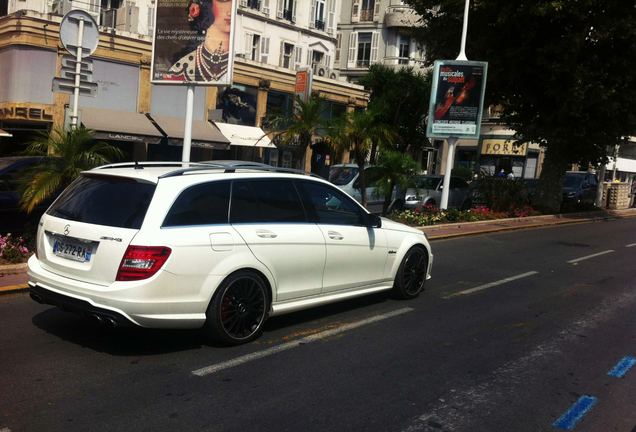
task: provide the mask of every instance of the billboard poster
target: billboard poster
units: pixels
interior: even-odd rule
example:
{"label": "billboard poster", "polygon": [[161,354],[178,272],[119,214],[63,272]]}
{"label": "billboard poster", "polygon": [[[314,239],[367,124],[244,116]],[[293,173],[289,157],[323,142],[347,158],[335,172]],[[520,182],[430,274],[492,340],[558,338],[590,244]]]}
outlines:
{"label": "billboard poster", "polygon": [[433,138],[456,138],[475,139],[479,138],[487,71],[487,62],[459,61],[436,61],[434,71],[427,129],[427,136]]}
{"label": "billboard poster", "polygon": [[155,29],[153,39],[153,51],[151,69],[151,83],[156,84],[177,84],[227,86],[232,84],[234,49],[233,45],[237,0],[157,0],[155,16]]}

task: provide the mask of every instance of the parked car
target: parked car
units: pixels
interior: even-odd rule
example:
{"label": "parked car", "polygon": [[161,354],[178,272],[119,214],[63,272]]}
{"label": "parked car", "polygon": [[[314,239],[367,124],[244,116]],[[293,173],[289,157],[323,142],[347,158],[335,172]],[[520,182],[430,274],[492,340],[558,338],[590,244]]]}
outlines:
{"label": "parked car", "polygon": [[434,255],[422,231],[371,214],[346,193],[319,177],[292,170],[231,162],[219,164],[144,163],[112,164],[85,172],[61,194],[41,219],[37,235],[37,253],[28,262],[30,294],[35,301],[56,306],[110,326],[137,326],[159,328],[202,328],[207,335],[233,346],[258,338],[268,317],[388,290],[401,299],[417,298],[430,274]]}
{"label": "parked car", "polygon": [[27,223],[36,224],[39,219],[51,202],[51,201],[37,207],[29,214],[20,210],[19,205],[21,195],[18,191],[21,177],[29,169],[36,165],[42,159],[35,157],[5,157],[0,159],[0,233],[5,233],[19,231],[23,230]]}
{"label": "parked car", "polygon": [[594,174],[578,171],[568,171],[565,176],[563,183],[563,199],[562,203],[591,203],[593,204],[596,198],[598,182]]}
{"label": "parked car", "polygon": [[[329,176],[329,181],[337,186],[351,196],[361,204],[362,198],[359,176],[359,168],[357,164],[339,164],[331,166]],[[379,168],[374,166],[367,166],[365,169],[366,191],[367,197],[367,209],[372,213],[380,213],[383,209],[384,197],[375,197],[375,182],[379,177]],[[390,208],[400,208],[404,196],[394,187]]]}
{"label": "parked car", "polygon": [[538,179],[524,179],[523,182],[527,188],[528,190],[528,203],[532,203],[533,198],[535,194],[538,183]]}
{"label": "parked car", "polygon": [[[439,206],[441,202],[443,186],[443,176],[439,175],[425,175],[416,177],[417,189],[408,189],[405,195],[403,209],[414,209],[426,205],[432,205]],[[471,194],[468,183],[462,178],[451,176],[450,181],[450,188],[448,200],[448,207],[457,208],[463,210],[471,208]]]}

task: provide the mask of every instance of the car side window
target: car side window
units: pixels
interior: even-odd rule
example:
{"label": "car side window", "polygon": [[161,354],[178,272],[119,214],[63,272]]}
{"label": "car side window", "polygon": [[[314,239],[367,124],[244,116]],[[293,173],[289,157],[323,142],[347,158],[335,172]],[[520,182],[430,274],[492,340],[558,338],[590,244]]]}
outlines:
{"label": "car side window", "polygon": [[341,192],[333,188],[318,183],[310,182],[299,182],[298,185],[304,195],[307,206],[313,211],[318,223],[340,225],[362,225],[362,218],[359,207],[354,202]]}
{"label": "car side window", "polygon": [[450,188],[453,189],[457,189],[462,187],[461,180],[457,178],[451,177],[450,182]]}
{"label": "car side window", "polygon": [[[371,168],[365,168],[365,176],[366,188],[371,188],[375,187],[375,183],[381,175],[381,170],[375,166]],[[353,185],[354,189],[360,189],[360,177],[358,176],[355,181]]]}
{"label": "car side window", "polygon": [[230,223],[259,223],[263,221],[257,201],[248,181],[234,181],[232,187],[231,209],[230,216]]}
{"label": "car side window", "polygon": [[172,206],[167,215],[162,227],[207,225],[228,223],[228,217],[230,190],[230,181],[224,182],[212,182],[193,186],[188,188],[181,193]]}
{"label": "car side window", "polygon": [[263,180],[261,181],[251,181],[250,185],[257,199],[261,213],[264,222],[307,222],[307,220],[300,197],[292,181],[288,180]]}

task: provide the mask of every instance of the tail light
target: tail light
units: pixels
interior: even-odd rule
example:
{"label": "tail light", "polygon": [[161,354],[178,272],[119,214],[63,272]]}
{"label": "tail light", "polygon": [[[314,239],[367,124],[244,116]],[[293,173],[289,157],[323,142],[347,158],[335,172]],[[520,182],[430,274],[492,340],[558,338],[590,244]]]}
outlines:
{"label": "tail light", "polygon": [[166,247],[128,246],[125,254],[122,260],[117,274],[116,281],[133,281],[146,279],[151,277],[159,271],[171,254],[171,249]]}

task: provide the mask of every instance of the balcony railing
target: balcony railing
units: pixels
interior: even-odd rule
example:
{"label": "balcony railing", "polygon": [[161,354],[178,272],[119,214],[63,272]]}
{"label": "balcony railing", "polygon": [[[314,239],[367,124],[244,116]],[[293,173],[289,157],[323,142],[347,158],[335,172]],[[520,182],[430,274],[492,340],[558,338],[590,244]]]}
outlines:
{"label": "balcony railing", "polygon": [[261,4],[260,0],[247,0],[247,4],[248,8],[255,10],[260,11],[260,8]]}
{"label": "balcony railing", "polygon": [[315,28],[318,30],[324,31],[325,25],[325,21],[315,20]]}
{"label": "balcony railing", "polygon": [[356,63],[356,68],[369,68],[370,66],[370,60],[357,60]]}
{"label": "balcony railing", "polygon": [[373,21],[373,17],[374,11],[373,9],[361,9],[360,12],[360,22],[369,22]]}

